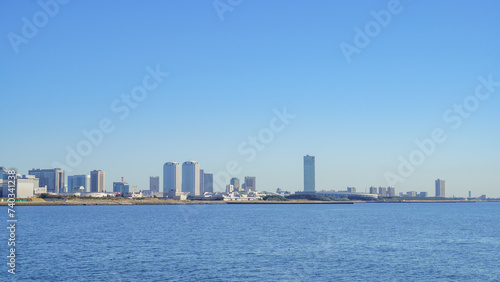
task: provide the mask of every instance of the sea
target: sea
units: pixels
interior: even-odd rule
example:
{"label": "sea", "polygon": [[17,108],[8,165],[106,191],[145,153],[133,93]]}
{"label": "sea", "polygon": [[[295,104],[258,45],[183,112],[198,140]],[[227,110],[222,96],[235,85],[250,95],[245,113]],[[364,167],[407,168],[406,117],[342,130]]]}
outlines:
{"label": "sea", "polygon": [[[247,204],[88,206],[20,206],[15,208],[18,222],[16,228],[16,275],[8,273],[8,229],[2,228],[0,235],[3,253],[0,280],[5,281],[500,281],[500,203],[477,202],[473,203],[379,203],[335,204]],[[7,206],[2,217],[7,227]]]}

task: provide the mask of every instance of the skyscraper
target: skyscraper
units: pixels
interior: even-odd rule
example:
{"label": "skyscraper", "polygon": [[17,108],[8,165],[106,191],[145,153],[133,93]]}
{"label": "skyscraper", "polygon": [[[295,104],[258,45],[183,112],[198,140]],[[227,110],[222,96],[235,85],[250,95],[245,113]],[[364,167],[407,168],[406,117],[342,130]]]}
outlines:
{"label": "skyscraper", "polygon": [[230,180],[230,184],[233,185],[235,191],[239,191],[240,187],[240,180],[237,178],[233,178]]}
{"label": "skyscraper", "polygon": [[195,196],[200,195],[200,181],[199,176],[200,178],[199,166],[198,162],[194,161],[187,161],[183,163],[182,170],[182,192],[190,192],[190,196]]}
{"label": "skyscraper", "polygon": [[315,192],[315,158],[316,157],[308,155],[304,156],[304,192]]}
{"label": "skyscraper", "polygon": [[445,197],[445,180],[437,179],[435,182],[435,196],[438,197]]}
{"label": "skyscraper", "polygon": [[104,192],[105,190],[105,175],[104,171],[98,170],[94,170],[90,172],[90,192]]}
{"label": "skyscraper", "polygon": [[379,186],[378,191],[379,196],[384,197],[388,196],[387,195],[387,188],[385,187],[380,187]]}
{"label": "skyscraper", "polygon": [[181,192],[181,168],[179,163],[175,162],[168,162],[164,164],[163,171],[163,192],[168,192],[172,190],[176,192]]}
{"label": "skyscraper", "polygon": [[151,193],[159,192],[159,176],[150,176],[150,189]]}
{"label": "skyscraper", "polygon": [[251,177],[247,176],[246,178],[245,176],[245,188],[247,191],[251,191],[255,192],[256,190],[256,177]]}
{"label": "skyscraper", "polygon": [[387,190],[387,195],[388,197],[392,197],[396,196],[395,189],[394,187],[388,187]]}
{"label": "skyscraper", "polygon": [[88,192],[90,189],[90,175],[75,175],[71,176],[68,176],[68,183],[67,187],[68,191],[66,192],[71,192],[73,191],[75,187],[84,187],[84,191]]}
{"label": "skyscraper", "polygon": [[28,171],[28,175],[33,175],[39,179],[39,183],[40,187],[47,186],[47,193],[57,193],[64,192],[64,180],[65,176],[64,171],[59,168],[55,168],[53,169],[33,169]]}
{"label": "skyscraper", "polygon": [[211,173],[205,173],[204,176],[204,192],[208,192],[213,193],[213,174]]}
{"label": "skyscraper", "polygon": [[204,171],[205,170],[201,169],[199,171],[200,178],[199,176],[200,195],[202,195],[204,194]]}

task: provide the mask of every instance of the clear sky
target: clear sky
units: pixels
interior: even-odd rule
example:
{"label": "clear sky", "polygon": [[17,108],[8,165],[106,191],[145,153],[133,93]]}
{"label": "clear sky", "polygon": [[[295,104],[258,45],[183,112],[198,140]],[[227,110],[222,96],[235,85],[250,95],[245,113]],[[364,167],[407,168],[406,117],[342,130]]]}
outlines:
{"label": "clear sky", "polygon": [[[447,196],[465,196],[470,189],[474,195],[500,196],[500,113],[500,26],[498,22],[498,1],[331,1],[294,1],[234,0],[206,1],[60,1],[65,2],[20,0],[0,2],[1,100],[2,125],[0,164],[24,174],[31,168],[52,168],[56,162],[72,169],[65,175],[82,174],[98,168],[106,172],[106,190],[111,190],[113,181],[125,180],[141,189],[149,189],[149,176],[162,176],[163,162],[196,160],[205,171],[222,174],[231,161],[238,162],[237,177],[256,176],[257,189],[272,191],[278,188],[294,191],[303,189],[303,155],[316,155],[316,189],[344,190],[347,185],[363,191],[370,186],[395,186],[397,192],[425,191],[434,196],[434,179],[446,179]],[[102,121],[113,129],[92,145],[81,131],[98,129]],[[424,154],[414,141],[432,138],[435,128],[440,128],[445,136]],[[68,148],[76,150],[79,143],[84,156],[70,164],[67,160]],[[275,112],[285,109],[292,117],[284,127]],[[248,139],[257,135],[258,149],[254,155]],[[400,156],[415,167],[398,172],[402,162]],[[138,101],[120,101],[132,92]],[[146,96],[141,94],[144,79],[148,88]],[[479,76],[490,82],[480,84]],[[482,99],[474,96],[477,87]],[[149,72],[157,72],[155,81]]]}

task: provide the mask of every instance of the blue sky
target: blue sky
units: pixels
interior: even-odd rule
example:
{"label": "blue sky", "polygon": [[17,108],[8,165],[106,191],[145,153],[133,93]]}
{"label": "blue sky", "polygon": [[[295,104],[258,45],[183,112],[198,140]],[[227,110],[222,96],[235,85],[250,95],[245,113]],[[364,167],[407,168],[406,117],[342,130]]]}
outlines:
{"label": "blue sky", "polygon": [[[500,5],[497,1],[467,2],[381,1],[243,1],[219,17],[212,1],[122,1],[118,3],[95,1],[72,1],[57,8],[29,39],[23,35],[24,17],[31,23],[43,21],[43,4],[53,1],[3,1],[0,5],[1,84],[3,127],[0,162],[23,173],[32,168],[51,168],[56,161],[64,165],[68,147],[74,148],[86,138],[81,131],[97,129],[102,119],[109,118],[115,127],[67,175],[86,173],[94,169],[105,170],[107,190],[122,176],[131,184],[148,190],[149,175],[161,175],[164,162],[195,160],[208,172],[223,172],[228,162],[236,161],[241,169],[237,177],[256,176],[258,189],[274,190],[278,187],[293,191],[302,189],[302,157],[307,154],[316,156],[316,189],[344,190],[346,186],[355,186],[361,191],[370,186],[388,186],[387,171],[398,175],[399,155],[407,159],[418,148],[413,141],[429,138],[435,128],[443,129],[447,137],[411,174],[394,185],[398,192],[426,191],[434,195],[434,180],[439,178],[447,180],[447,196],[465,196],[470,189],[476,195],[500,196],[499,105],[500,86],[478,105],[456,130],[442,115],[475,93],[479,76],[500,82],[500,27],[497,14]],[[123,120],[110,108],[113,102],[142,84],[148,67],[170,73]],[[275,110],[285,109],[295,116],[251,161],[237,151],[239,145],[269,126]],[[370,39],[370,43],[351,56],[349,63],[340,48],[341,42],[355,46],[356,26],[362,30],[375,19],[370,11],[388,10],[389,5],[397,5],[399,11]],[[25,43],[11,43],[12,34],[25,38]]]}

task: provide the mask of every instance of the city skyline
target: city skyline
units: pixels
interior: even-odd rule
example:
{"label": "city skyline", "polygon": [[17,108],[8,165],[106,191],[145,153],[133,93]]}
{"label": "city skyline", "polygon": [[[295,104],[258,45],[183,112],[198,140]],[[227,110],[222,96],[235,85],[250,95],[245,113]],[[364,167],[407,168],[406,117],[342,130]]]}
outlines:
{"label": "city skyline", "polygon": [[[178,192],[189,192],[197,195],[201,195],[205,192],[222,192],[227,191],[229,186],[234,187],[235,192],[239,186],[239,178],[233,177],[227,183],[219,182],[221,189],[214,189],[213,173],[207,173],[202,169],[199,168],[199,163],[195,161],[187,161],[182,164],[175,162],[165,162],[163,168],[163,185],[159,188],[160,176],[149,176],[149,190],[154,186],[160,190],[152,192],[168,192],[171,190]],[[32,169],[27,173],[42,178],[41,183],[48,186],[48,192],[55,191],[52,187],[58,183],[63,186],[59,188],[60,192],[64,190],[64,186],[67,186],[65,192],[72,192],[71,184],[74,182],[76,186],[83,186],[86,192],[91,192],[116,191],[116,185],[120,183],[129,186],[129,184],[123,181],[123,176],[121,181],[113,181],[110,189],[105,186],[105,172],[101,170],[93,170],[87,175],[67,175],[64,179],[65,171],[58,168],[52,169]],[[397,196],[395,192],[396,188],[390,186],[386,187],[380,186],[376,186],[364,187],[364,191],[358,187],[351,186],[316,190],[314,185],[315,181],[315,156],[307,155],[303,157],[303,189],[293,190],[280,187],[265,189],[260,190],[272,192],[274,189],[288,190],[295,192],[343,191],[376,194],[383,196]],[[445,180],[437,178],[434,182],[434,187],[433,191],[435,197],[446,197],[445,190]],[[249,191],[256,191],[256,177],[249,176],[245,176],[241,186]],[[413,191],[403,192],[404,189],[400,189],[399,195],[411,193],[416,193],[423,197],[428,195],[429,191],[423,191],[419,192]],[[452,197],[467,197],[471,198],[472,191],[468,190],[466,196],[456,195],[452,195]],[[130,185],[135,192],[148,189]],[[59,179],[56,183],[54,179],[46,178],[48,173],[49,176],[55,174]],[[186,165],[186,177],[183,171],[184,165]],[[183,181],[184,178],[187,180],[184,186]],[[484,195],[479,192],[474,191],[474,193]],[[176,189],[170,189],[173,187],[179,187]],[[96,189],[91,186],[98,186]],[[206,182],[202,179],[207,178]],[[17,173],[23,176],[23,173]],[[306,178],[310,178],[307,182]],[[60,182],[62,178],[63,183]]]}
{"label": "city skyline", "polygon": [[[496,126],[499,122],[500,66],[496,63],[500,58],[500,38],[491,35],[500,33],[496,12],[500,6],[495,0],[476,3],[402,1],[387,14],[389,1],[357,2],[316,1],[314,5],[302,0],[285,3],[246,1],[220,17],[211,2],[192,4],[181,1],[108,3],[76,2],[61,4],[45,25],[30,30],[25,22],[35,25],[34,16],[45,13],[38,1],[5,1],[0,4],[3,63],[2,103],[10,106],[1,111],[7,119],[3,127],[2,164],[22,172],[35,168],[62,168],[67,175],[83,175],[96,168],[106,171],[106,189],[123,176],[137,187],[148,188],[150,175],[163,175],[161,167],[166,160],[197,160],[206,171],[213,172],[217,184],[217,173],[232,171],[228,178],[256,175],[261,189],[282,188],[297,192],[303,188],[303,168],[299,157],[308,154],[316,156],[316,190],[355,187],[360,191],[372,186],[394,186],[399,191],[425,191],[434,196],[432,181],[438,178],[446,179],[446,196],[467,196],[468,191],[499,197],[500,135]],[[12,33],[25,39],[18,44],[11,43]],[[472,20],[465,21],[463,15],[468,15]]]}

